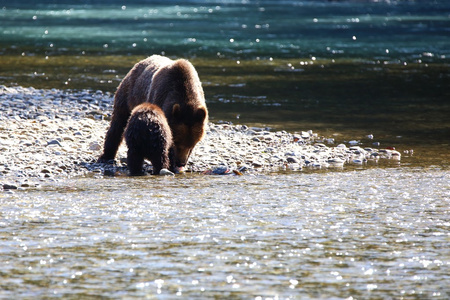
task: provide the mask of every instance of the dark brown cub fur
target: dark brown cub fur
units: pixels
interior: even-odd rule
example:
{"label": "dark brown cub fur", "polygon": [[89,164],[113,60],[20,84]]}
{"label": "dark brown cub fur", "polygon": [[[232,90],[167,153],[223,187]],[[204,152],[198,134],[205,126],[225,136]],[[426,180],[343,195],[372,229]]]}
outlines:
{"label": "dark brown cub fur", "polygon": [[128,148],[127,163],[130,175],[143,175],[142,165],[145,159],[149,159],[153,167],[153,174],[158,175],[162,168],[169,169],[170,165],[169,152],[172,145],[172,136],[170,128],[163,112],[158,106],[148,103],[144,103],[139,105],[133,110],[124,134]]}

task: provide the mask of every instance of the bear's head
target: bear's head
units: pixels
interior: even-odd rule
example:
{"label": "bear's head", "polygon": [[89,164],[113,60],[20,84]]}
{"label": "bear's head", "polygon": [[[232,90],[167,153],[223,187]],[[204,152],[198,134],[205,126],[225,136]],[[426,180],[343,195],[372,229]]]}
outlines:
{"label": "bear's head", "polygon": [[194,147],[203,137],[205,133],[205,128],[208,121],[208,112],[206,106],[201,106],[195,107],[187,105],[182,108],[179,104],[174,104],[172,110],[172,116],[170,126],[172,130],[173,142],[173,148],[174,164],[176,168],[181,168],[185,166]]}

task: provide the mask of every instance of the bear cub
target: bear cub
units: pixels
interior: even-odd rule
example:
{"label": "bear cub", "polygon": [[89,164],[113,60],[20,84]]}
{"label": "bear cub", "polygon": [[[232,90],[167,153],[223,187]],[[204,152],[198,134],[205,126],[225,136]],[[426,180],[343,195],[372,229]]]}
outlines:
{"label": "bear cub", "polygon": [[144,158],[151,161],[154,175],[171,173],[166,169],[172,169],[170,155],[172,145],[173,147],[172,133],[163,111],[156,105],[148,103],[142,103],[134,108],[131,113],[131,116],[125,129],[124,137],[128,148],[127,159],[127,163],[129,171],[129,175],[133,176],[144,175],[143,166]]}

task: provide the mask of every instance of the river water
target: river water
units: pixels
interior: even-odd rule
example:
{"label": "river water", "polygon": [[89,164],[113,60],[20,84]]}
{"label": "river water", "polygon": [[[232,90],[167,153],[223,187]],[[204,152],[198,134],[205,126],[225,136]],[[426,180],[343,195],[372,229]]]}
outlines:
{"label": "river water", "polygon": [[1,198],[2,208],[1,293],[5,298],[93,298],[101,296],[108,298],[182,298],[305,299],[325,298],[330,299],[446,299],[449,295],[450,254],[449,235],[450,174],[437,169],[377,169],[296,175],[288,174],[248,176],[193,176],[179,177],[72,179],[36,190],[28,190]]}
{"label": "river water", "polygon": [[24,1],[19,3],[0,1],[0,84],[67,89],[97,89],[113,92],[123,77],[135,62],[153,53],[189,58],[197,68],[203,83],[212,120],[268,127],[291,131],[310,130],[336,139],[336,143],[357,140],[364,146],[395,147],[404,155],[400,163],[350,167],[339,170],[321,170],[240,176],[179,175],[174,178],[147,177],[141,178],[91,176],[44,183],[41,187],[0,194],[0,299],[71,298],[136,298],[333,299],[448,299],[450,295],[450,175],[449,171],[450,99],[449,61],[450,3],[446,1],[103,1],[38,1]]}

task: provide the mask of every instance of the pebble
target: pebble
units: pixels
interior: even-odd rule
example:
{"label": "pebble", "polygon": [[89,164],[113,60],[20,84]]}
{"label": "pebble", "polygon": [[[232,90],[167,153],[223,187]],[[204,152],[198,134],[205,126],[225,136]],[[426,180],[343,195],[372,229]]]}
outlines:
{"label": "pebble", "polygon": [[[127,148],[124,142],[120,147],[116,159],[109,164],[97,164],[96,160],[101,154],[105,134],[109,126],[112,111],[113,95],[99,91],[80,90],[80,91],[0,86],[0,164],[0,187],[5,191],[27,187],[37,187],[41,181],[52,181],[75,176],[88,176],[97,175],[113,176],[127,174],[126,161]],[[303,170],[307,168],[323,168],[341,166],[347,163],[361,164],[382,159],[401,160],[400,152],[389,149],[362,148],[358,146],[361,142],[354,140],[349,142],[350,148],[341,143],[334,147],[328,146],[335,143],[334,139],[319,138],[318,134],[308,130],[293,134],[285,131],[273,131],[269,128],[251,127],[244,125],[233,125],[227,122],[220,122],[219,124],[209,123],[204,139],[195,146],[185,171],[216,175],[237,175],[286,170]],[[164,175],[174,176],[172,172],[161,170]],[[150,172],[151,166],[146,163],[146,167]]]}
{"label": "pebble", "polygon": [[175,174],[169,170],[164,168],[160,170],[159,175],[166,176],[175,176]]}
{"label": "pebble", "polygon": [[50,140],[52,141],[48,141],[47,144],[48,145],[55,145],[62,146],[58,140]]}
{"label": "pebble", "polygon": [[19,188],[15,185],[11,184],[3,184],[3,186],[2,186],[4,190],[18,189]]}
{"label": "pebble", "polygon": [[289,163],[297,163],[299,162],[297,158],[293,157],[289,157],[285,160]]}

